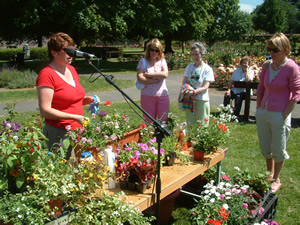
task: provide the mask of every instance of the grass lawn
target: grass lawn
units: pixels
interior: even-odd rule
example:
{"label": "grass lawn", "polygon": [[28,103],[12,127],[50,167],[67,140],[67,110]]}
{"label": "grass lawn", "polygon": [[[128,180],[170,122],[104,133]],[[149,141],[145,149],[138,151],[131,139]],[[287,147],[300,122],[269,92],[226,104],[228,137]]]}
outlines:
{"label": "grass lawn", "polygon": [[[300,134],[300,128],[292,128],[290,138],[287,144],[287,147],[290,159],[286,161],[281,174],[281,180],[282,184],[281,188],[277,193],[279,197],[276,214],[276,221],[280,224],[300,224],[300,216],[298,212],[300,205],[300,172],[299,168],[300,162],[299,152]],[[265,161],[260,153],[258,142],[256,126],[254,123],[229,123],[230,135],[230,139],[225,146],[229,148],[229,153],[222,163],[222,171],[229,175],[233,172],[235,166],[241,169],[245,169],[247,168],[251,171],[259,173],[265,171]],[[130,117],[131,120],[138,124],[143,122],[141,118],[135,115],[135,114],[126,103],[112,103],[112,107],[106,107],[102,106],[101,110],[111,112],[115,110],[119,112],[123,112]],[[172,103],[170,109],[175,115],[179,116],[180,120],[184,122],[185,116],[184,112],[179,110],[176,103]],[[25,120],[29,119],[33,112],[19,113],[14,122],[22,122]],[[172,224],[177,224],[176,222],[172,222]],[[3,120],[6,117],[2,117]]]}

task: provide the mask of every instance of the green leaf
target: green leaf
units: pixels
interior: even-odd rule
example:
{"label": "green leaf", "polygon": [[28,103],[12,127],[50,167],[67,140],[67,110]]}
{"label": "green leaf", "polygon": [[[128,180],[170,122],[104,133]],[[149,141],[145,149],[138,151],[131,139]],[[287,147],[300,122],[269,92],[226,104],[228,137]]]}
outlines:
{"label": "green leaf", "polygon": [[19,188],[20,189],[24,183],[24,178],[22,175],[21,177],[17,177],[16,182],[17,188]]}

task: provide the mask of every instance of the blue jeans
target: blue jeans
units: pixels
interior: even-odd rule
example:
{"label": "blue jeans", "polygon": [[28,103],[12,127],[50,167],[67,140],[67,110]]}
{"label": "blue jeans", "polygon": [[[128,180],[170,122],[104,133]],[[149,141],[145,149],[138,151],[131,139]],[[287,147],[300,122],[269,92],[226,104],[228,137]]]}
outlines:
{"label": "blue jeans", "polygon": [[235,116],[239,117],[240,113],[243,100],[245,100],[245,94],[247,93],[243,92],[238,94],[235,94],[231,89],[230,95],[224,96],[224,98],[223,102],[224,106],[226,106],[231,103],[230,102],[231,99],[235,99],[235,103],[234,114]]}

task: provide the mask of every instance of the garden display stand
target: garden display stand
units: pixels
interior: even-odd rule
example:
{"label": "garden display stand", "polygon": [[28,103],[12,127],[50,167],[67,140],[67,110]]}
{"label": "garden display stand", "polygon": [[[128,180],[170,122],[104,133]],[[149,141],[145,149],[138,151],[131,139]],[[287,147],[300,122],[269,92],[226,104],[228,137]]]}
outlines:
{"label": "garden display stand", "polygon": [[[157,164],[159,165],[161,164],[160,151],[161,142],[165,135],[170,136],[173,134],[158,120],[156,120],[150,115],[145,111],[136,103],[122,90],[118,87],[112,79],[114,78],[113,75],[106,75],[101,72],[91,61],[89,58],[86,58],[87,63],[93,67],[100,75],[93,80],[90,80],[93,75],[94,73],[91,75],[89,80],[92,82],[96,81],[100,76],[104,77],[106,81],[117,89],[122,95],[125,99],[126,101],[128,100],[137,108],[147,116],[152,122],[153,120],[153,125],[155,129],[155,134],[158,145],[157,150],[158,148],[158,155]],[[159,224],[160,218],[160,201],[161,185],[160,170],[160,166],[157,167],[157,171],[156,192],[157,201],[156,212],[156,216],[157,224]],[[133,110],[139,115],[134,109]]]}

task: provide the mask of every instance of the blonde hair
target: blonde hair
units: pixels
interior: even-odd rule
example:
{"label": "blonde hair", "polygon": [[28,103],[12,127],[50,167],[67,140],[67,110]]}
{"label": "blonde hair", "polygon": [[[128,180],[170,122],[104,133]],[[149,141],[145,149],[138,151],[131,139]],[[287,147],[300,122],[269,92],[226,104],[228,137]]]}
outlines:
{"label": "blonde hair", "polygon": [[290,54],[291,48],[290,42],[288,38],[282,33],[276,33],[276,34],[272,36],[268,41],[267,39],[267,43],[269,46],[273,46],[278,49],[284,52],[285,52],[286,56],[288,56]]}
{"label": "blonde hair", "polygon": [[150,49],[151,47],[156,48],[159,50],[158,57],[158,59],[164,58],[163,47],[160,41],[158,40],[160,39],[155,38],[151,40],[147,43],[146,47],[145,56],[147,60],[148,60],[152,59],[150,57]]}

